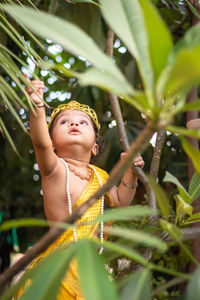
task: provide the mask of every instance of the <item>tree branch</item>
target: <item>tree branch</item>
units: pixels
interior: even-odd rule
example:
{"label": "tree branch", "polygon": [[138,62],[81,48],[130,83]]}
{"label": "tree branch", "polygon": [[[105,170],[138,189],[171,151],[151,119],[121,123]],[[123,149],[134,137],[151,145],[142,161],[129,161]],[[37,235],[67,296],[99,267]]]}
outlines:
{"label": "tree branch", "polygon": [[165,138],[165,131],[164,129],[160,129],[157,133],[156,144],[154,150],[153,157],[151,163],[150,170],[150,174],[155,180],[158,176],[158,173],[160,161],[161,154],[163,146],[163,145]]}
{"label": "tree branch", "polygon": [[[87,210],[90,207],[105,193],[110,190],[113,185],[117,183],[132,161],[136,157],[138,152],[142,153],[146,148],[149,144],[152,135],[156,129],[156,124],[149,120],[146,127],[135,140],[128,151],[127,156],[125,160],[119,160],[112,170],[110,176],[105,184],[91,197],[88,200],[75,210],[72,216],[69,216],[63,221],[69,224],[72,224],[82,216]],[[64,229],[56,228],[52,228],[31,248],[27,251],[24,257],[23,257],[16,263],[7,269],[5,271],[0,277],[0,295],[1,295],[6,286],[17,273],[23,269],[38,255],[42,252],[63,233]]]}
{"label": "tree branch", "polygon": [[[117,96],[113,94],[109,93],[108,94],[112,109],[117,125],[118,134],[120,143],[124,151],[127,152],[130,146],[129,143],[124,123],[119,103]],[[156,207],[156,202],[154,193],[145,174],[142,169],[133,165],[132,166],[132,167],[136,175],[144,186],[148,197],[148,203],[149,207],[155,209]],[[114,37],[114,33],[109,27],[108,31],[106,47],[106,53],[111,59],[113,56],[113,47]]]}

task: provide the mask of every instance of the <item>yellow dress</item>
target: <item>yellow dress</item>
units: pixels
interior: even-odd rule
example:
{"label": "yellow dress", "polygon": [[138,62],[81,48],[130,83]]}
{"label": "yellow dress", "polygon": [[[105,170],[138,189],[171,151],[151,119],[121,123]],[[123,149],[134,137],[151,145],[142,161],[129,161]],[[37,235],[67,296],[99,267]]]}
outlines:
{"label": "yellow dress", "polygon": [[[58,295],[56,300],[84,300],[80,290],[78,274],[78,268],[76,259],[73,259],[70,265],[66,275],[63,280],[60,287]],[[66,231],[54,242],[42,253],[34,260],[28,268],[29,269],[36,265],[38,261],[45,257],[60,245],[70,242],[74,241],[74,233],[72,229]],[[95,172],[93,171],[89,182],[79,198],[73,207],[73,209],[80,205],[89,199],[95,192],[100,186],[99,180]],[[80,219],[76,221],[76,224],[82,223],[94,220],[98,216],[101,214],[101,199],[100,199],[91,207],[90,207]],[[98,226],[98,222],[94,224],[90,224],[77,226],[76,229],[77,238],[79,239],[85,236],[92,237],[94,233]],[[108,174],[103,170],[93,165],[100,178],[102,184],[104,184],[108,177]],[[105,197],[108,197],[109,201],[111,207],[115,206],[114,205],[111,198],[109,194],[106,194]],[[23,288],[22,288],[15,299],[19,299],[23,292]]]}

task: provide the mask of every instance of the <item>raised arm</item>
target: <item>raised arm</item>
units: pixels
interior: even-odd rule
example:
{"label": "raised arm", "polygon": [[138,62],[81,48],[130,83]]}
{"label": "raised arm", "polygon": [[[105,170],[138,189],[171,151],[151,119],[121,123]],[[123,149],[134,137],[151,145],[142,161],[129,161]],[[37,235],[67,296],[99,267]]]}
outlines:
{"label": "raised arm", "polygon": [[30,88],[26,88],[27,92],[30,96],[37,106],[37,110],[36,108],[34,113],[32,110],[30,113],[30,134],[32,141],[37,161],[42,175],[46,176],[50,174],[54,169],[57,163],[57,157],[53,150],[52,142],[49,134],[46,119],[45,108],[43,100],[43,93],[44,83],[38,79],[34,79],[31,84],[37,91],[40,97]]}
{"label": "raised arm", "polygon": [[[133,171],[131,167],[129,168],[128,168],[123,177],[118,187],[115,186],[111,189],[110,194],[114,203],[115,207],[119,207],[128,206],[130,205],[134,197],[136,191],[138,178]],[[135,166],[142,167],[142,169],[144,165],[144,161],[143,158],[139,155],[138,155],[133,162]],[[121,155],[121,159],[124,159],[127,154],[126,153],[122,153]]]}

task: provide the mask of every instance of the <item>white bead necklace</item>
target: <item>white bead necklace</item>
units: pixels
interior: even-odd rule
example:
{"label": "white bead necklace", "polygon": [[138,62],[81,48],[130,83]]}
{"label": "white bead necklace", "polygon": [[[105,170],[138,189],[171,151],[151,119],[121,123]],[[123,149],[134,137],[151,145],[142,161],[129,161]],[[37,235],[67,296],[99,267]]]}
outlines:
{"label": "white bead necklace", "polygon": [[[69,168],[65,160],[61,158],[60,158],[61,160],[64,164],[66,168],[66,190],[68,202],[68,207],[69,215],[72,215],[72,204],[71,200],[69,183],[70,179],[70,173]],[[102,220],[100,223],[100,236],[101,244],[103,244],[103,236],[104,224]],[[92,168],[98,179],[100,187],[102,185],[101,179],[97,171],[93,166],[89,164],[89,167]],[[103,215],[104,211],[104,195],[102,195],[101,200],[101,215]],[[77,243],[77,237],[76,228],[73,228],[74,238]],[[99,254],[102,254],[103,250],[103,249],[102,245],[99,251]]]}

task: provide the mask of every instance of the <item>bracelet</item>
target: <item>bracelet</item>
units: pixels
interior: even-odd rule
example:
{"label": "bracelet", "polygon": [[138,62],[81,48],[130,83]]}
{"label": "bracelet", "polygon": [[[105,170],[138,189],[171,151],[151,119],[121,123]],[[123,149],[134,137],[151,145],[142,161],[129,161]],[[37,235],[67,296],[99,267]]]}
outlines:
{"label": "bracelet", "polygon": [[133,189],[137,188],[138,184],[137,182],[135,185],[131,185],[125,182],[124,181],[122,177],[121,179],[121,183],[125,186],[129,188]]}
{"label": "bracelet", "polygon": [[42,105],[37,106],[37,108],[42,108],[46,106],[44,104]]}

